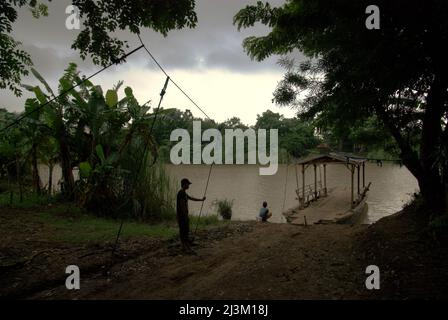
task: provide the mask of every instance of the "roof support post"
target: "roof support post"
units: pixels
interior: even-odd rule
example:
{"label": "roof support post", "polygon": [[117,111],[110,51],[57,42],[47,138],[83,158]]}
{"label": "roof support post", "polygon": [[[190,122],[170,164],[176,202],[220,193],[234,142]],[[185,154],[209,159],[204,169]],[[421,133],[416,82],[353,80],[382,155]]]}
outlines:
{"label": "roof support post", "polygon": [[351,208],[355,207],[354,206],[354,173],[355,169],[353,163],[351,166],[350,172],[351,170]]}
{"label": "roof support post", "polygon": [[327,191],[326,176],[326,164],[323,164],[324,178],[324,196],[327,196]]}
{"label": "roof support post", "polygon": [[313,165],[314,169],[314,197],[316,201],[318,197],[317,184],[317,165],[315,164]]}
{"label": "roof support post", "polygon": [[359,198],[360,192],[360,166],[358,163],[357,168],[357,192]]}
{"label": "roof support post", "polygon": [[302,199],[301,206],[303,210],[305,207],[305,164],[302,164]]}
{"label": "roof support post", "polygon": [[362,165],[363,167],[362,177],[363,189],[365,189],[365,163],[364,161]]}
{"label": "roof support post", "polygon": [[299,190],[299,182],[298,173],[297,166],[299,165],[295,164],[295,170],[296,186],[297,190]]}

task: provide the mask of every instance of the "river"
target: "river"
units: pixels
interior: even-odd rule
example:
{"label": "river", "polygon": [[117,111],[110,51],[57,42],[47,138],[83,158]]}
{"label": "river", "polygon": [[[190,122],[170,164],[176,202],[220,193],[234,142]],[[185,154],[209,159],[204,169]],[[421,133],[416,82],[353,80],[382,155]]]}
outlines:
{"label": "river", "polygon": [[[226,198],[234,201],[232,220],[254,220],[257,215],[263,201],[267,201],[269,207],[273,213],[272,222],[286,222],[281,213],[283,209],[288,209],[298,205],[295,193],[297,183],[295,170],[294,166],[279,165],[277,173],[271,176],[259,176],[259,166],[253,165],[215,165],[212,170],[207,195],[203,210],[204,215],[216,215],[216,209],[213,205],[213,200]],[[366,183],[372,182],[367,201],[369,208],[367,215],[363,219],[362,223],[372,223],[381,218],[399,211],[411,198],[412,194],[418,190],[417,181],[406,168],[391,164],[385,164],[381,167],[371,163],[366,163]],[[167,170],[177,185],[182,177],[186,177],[193,183],[190,187],[189,194],[196,197],[202,197],[209,172],[209,166],[203,165],[167,165]],[[342,165],[327,165],[327,187],[350,186],[350,173],[347,168]],[[39,169],[41,178],[45,185],[48,181],[48,167],[41,165]],[[54,189],[58,190],[57,183],[61,178],[61,168],[57,165],[54,170]],[[190,214],[198,214],[201,206],[200,202],[190,202]],[[312,169],[307,169],[306,174],[306,184],[312,183],[314,174]],[[299,186],[303,185],[301,175],[299,171],[298,180]],[[322,173],[318,173],[318,179]]]}
{"label": "river", "polygon": [[[203,214],[216,214],[216,210],[212,204],[215,199],[225,199],[234,200],[232,220],[254,220],[257,215],[263,201],[267,201],[269,207],[273,213],[272,222],[285,222],[285,218],[281,215],[282,210],[298,206],[295,193],[297,183],[295,170],[294,166],[279,165],[277,173],[271,176],[260,176],[258,166],[252,165],[216,165],[212,170],[207,195],[207,199],[204,204]],[[373,223],[381,218],[399,211],[411,198],[413,193],[418,190],[417,181],[406,168],[393,164],[385,164],[381,167],[373,163],[366,163],[366,184],[372,182],[367,201],[369,208],[367,215],[363,219],[362,223]],[[178,166],[168,165],[168,171],[173,178],[179,180],[185,176],[193,183],[190,187],[189,194],[196,197],[202,197],[209,172],[209,166],[199,165],[182,165]],[[350,186],[350,172],[344,165],[327,165],[327,187]],[[200,202],[190,202],[190,211],[193,215],[200,211]],[[306,171],[306,184],[312,183],[315,174],[311,168]],[[300,171],[298,177],[299,186],[303,185]],[[320,175],[318,170],[318,180]]]}

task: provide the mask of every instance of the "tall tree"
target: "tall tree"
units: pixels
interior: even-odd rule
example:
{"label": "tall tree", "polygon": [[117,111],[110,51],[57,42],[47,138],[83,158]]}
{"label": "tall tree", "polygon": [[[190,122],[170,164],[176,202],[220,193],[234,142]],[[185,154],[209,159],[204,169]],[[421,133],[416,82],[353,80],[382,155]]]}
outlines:
{"label": "tall tree", "polygon": [[[244,47],[252,58],[262,60],[274,54],[285,54],[297,49],[304,53],[310,60],[297,66],[291,64],[273,97],[279,104],[291,104],[297,106],[301,113],[315,114],[328,113],[333,117],[349,121],[364,118],[374,113],[384,124],[397,142],[403,162],[417,179],[423,198],[435,214],[446,211],[448,172],[447,149],[448,133],[447,128],[448,48],[443,45],[448,39],[448,2],[443,0],[413,1],[397,0],[393,1],[379,0],[374,3],[380,8],[380,29],[369,30],[366,26],[366,9],[371,3],[367,1],[337,0],[333,1],[315,0],[288,0],[283,6],[274,8],[267,3],[258,2],[241,10],[233,19],[238,28],[252,27],[258,21],[273,28],[268,35],[260,37],[250,37],[244,40]],[[416,151],[409,137],[419,135],[418,144],[420,148]]]}

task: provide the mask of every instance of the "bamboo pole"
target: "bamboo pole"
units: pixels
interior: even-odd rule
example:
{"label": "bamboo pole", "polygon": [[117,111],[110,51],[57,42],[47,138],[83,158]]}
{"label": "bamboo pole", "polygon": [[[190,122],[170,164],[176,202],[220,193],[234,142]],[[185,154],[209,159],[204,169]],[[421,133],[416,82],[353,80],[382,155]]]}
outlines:
{"label": "bamboo pole", "polygon": [[324,196],[327,196],[327,191],[326,176],[326,164],[323,165],[324,171]]}
{"label": "bamboo pole", "polygon": [[305,166],[306,165],[302,164],[302,209],[306,208],[305,207]]}
{"label": "bamboo pole", "polygon": [[297,164],[295,164],[295,169],[296,183],[297,191],[299,188],[299,184],[298,175]]}
{"label": "bamboo pole", "polygon": [[357,192],[359,198],[360,192],[360,165],[357,165]]}
{"label": "bamboo pole", "polygon": [[285,183],[284,192],[284,196],[282,209],[282,213],[284,212],[286,201],[287,186],[288,178],[289,164],[289,160],[286,167]]}
{"label": "bamboo pole", "polygon": [[319,179],[321,189],[323,187],[322,182],[322,167],[319,163],[318,169],[319,167]]}
{"label": "bamboo pole", "polygon": [[363,185],[363,189],[365,189],[365,162],[363,162],[363,170],[362,177]]}
{"label": "bamboo pole", "polygon": [[297,167],[297,163],[295,163],[294,166],[295,171],[296,185],[296,194],[299,201],[299,209],[303,208],[302,207],[302,205],[300,199],[299,190],[300,192],[299,187],[298,172]]}
{"label": "bamboo pole", "polygon": [[351,171],[350,169],[351,173],[351,208],[355,207],[353,206],[354,202],[354,165],[351,165]]}

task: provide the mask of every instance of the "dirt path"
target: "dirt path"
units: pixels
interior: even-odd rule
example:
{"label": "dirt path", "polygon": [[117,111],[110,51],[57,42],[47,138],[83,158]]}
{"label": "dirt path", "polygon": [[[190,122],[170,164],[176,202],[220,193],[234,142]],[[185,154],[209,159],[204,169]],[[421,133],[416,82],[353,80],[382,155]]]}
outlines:
{"label": "dirt path", "polygon": [[199,245],[196,249],[197,255],[183,255],[178,252],[177,246],[156,252],[149,253],[115,266],[110,277],[105,277],[99,274],[94,275],[82,280],[82,290],[75,292],[69,292],[64,288],[60,287],[38,293],[33,298],[57,298],[168,299],[319,299],[347,299],[359,297],[364,289],[364,274],[365,266],[357,260],[353,252],[353,235],[364,226],[354,227],[338,225],[325,225],[306,227],[300,227],[287,225],[251,223],[252,231],[239,234],[234,234],[219,241],[199,241]]}
{"label": "dirt path", "polygon": [[[0,296],[36,299],[372,299],[448,298],[448,248],[434,242],[424,229],[418,215],[410,208],[406,214],[397,214],[370,226],[330,225],[297,226],[293,225],[249,222],[238,222],[222,227],[201,231],[197,240],[196,255],[186,255],[181,252],[177,241],[149,238],[123,241],[112,264],[110,258],[110,244],[92,244],[76,247],[44,241],[49,231],[44,225],[30,224],[27,216],[18,212],[7,216],[11,230],[4,230],[5,239],[0,247],[0,258],[7,256],[37,256],[23,265],[0,271]],[[81,290],[69,291],[65,288],[65,266],[75,264],[81,268]],[[365,289],[366,267],[371,264],[378,265],[381,271],[381,290],[373,291]],[[110,264],[110,273],[105,272]],[[21,228],[28,233],[19,232]]]}

